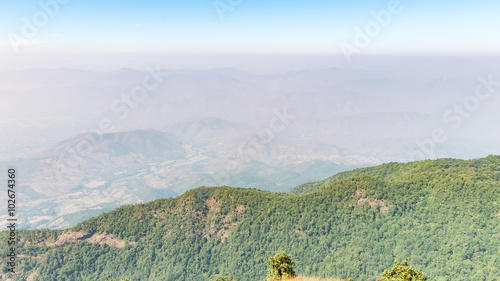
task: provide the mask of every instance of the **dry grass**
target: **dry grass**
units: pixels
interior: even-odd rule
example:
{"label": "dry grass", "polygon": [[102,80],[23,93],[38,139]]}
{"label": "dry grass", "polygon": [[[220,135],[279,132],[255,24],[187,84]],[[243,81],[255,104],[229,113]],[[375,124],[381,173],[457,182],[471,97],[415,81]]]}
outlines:
{"label": "dry grass", "polygon": [[343,279],[326,279],[322,278],[310,277],[299,276],[295,278],[294,278],[278,280],[274,280],[277,281],[343,281]]}

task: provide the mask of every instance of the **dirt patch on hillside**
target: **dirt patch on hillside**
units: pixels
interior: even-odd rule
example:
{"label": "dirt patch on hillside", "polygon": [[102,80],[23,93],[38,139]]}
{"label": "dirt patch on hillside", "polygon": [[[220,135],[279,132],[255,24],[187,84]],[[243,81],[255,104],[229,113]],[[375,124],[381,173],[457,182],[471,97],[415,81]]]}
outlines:
{"label": "dirt patch on hillside", "polygon": [[389,209],[394,206],[388,204],[382,200],[377,199],[367,196],[370,190],[358,189],[357,188],[355,195],[352,196],[359,199],[358,200],[355,205],[356,206],[364,203],[368,203],[371,206],[380,205],[380,212],[385,213],[387,213]]}
{"label": "dirt patch on hillside", "polygon": [[[210,225],[205,228],[204,233],[204,237],[208,239],[213,238],[220,238],[223,243],[224,239],[230,236],[232,229],[238,225],[234,220],[239,218],[240,220],[246,209],[245,205],[237,205],[235,209],[220,217],[222,219],[222,223],[216,223],[217,216],[210,218]],[[210,199],[206,200],[206,204],[212,212],[220,212],[220,203],[211,197]]]}
{"label": "dirt patch on hillside", "polygon": [[224,217],[223,222],[226,223],[231,222],[235,216],[236,214],[236,218],[240,219],[241,218],[243,213],[245,212],[246,208],[244,205],[238,205],[236,208],[236,212],[228,212],[226,216]]}
{"label": "dirt patch on hillside", "polygon": [[22,239],[21,238],[20,243],[23,243],[27,245],[41,246],[45,246],[49,247],[54,246],[60,246],[75,242],[80,240],[88,233],[81,231],[74,231],[70,230],[64,232],[60,234],[54,242],[45,240],[33,242],[34,241],[29,241]]}
{"label": "dirt patch on hillside", "polygon": [[231,212],[229,212],[225,217],[223,220],[224,223],[227,223],[232,221],[233,217],[233,213]]}
{"label": "dirt patch on hillside", "polygon": [[367,203],[371,206],[380,205],[380,212],[385,213],[389,212],[388,211],[392,206],[385,203],[384,201],[372,198],[366,197],[368,198],[362,198],[358,199],[357,204],[358,205],[365,203]]}
{"label": "dirt patch on hillside", "polygon": [[307,234],[299,230],[295,229],[294,232],[296,234],[303,238],[308,236],[307,235]]}
{"label": "dirt patch on hillside", "polygon": [[81,231],[66,231],[59,236],[54,244],[59,246],[64,245],[71,243],[73,243],[79,240],[84,237],[88,233]]}
{"label": "dirt patch on hillside", "polygon": [[362,189],[358,189],[357,191],[356,189],[356,193],[355,197],[359,197],[358,198],[365,195],[367,192],[367,190]]}
{"label": "dirt patch on hillside", "polygon": [[240,215],[244,213],[246,209],[247,208],[243,205],[238,205],[236,209],[238,214]]}
{"label": "dirt patch on hillside", "polygon": [[220,236],[221,242],[224,242],[224,239],[229,237],[233,228],[237,226],[237,224],[236,223],[233,223],[229,224],[225,224],[224,227],[217,232],[217,235]]}
{"label": "dirt patch on hillside", "polygon": [[211,197],[205,201],[205,203],[211,212],[216,212],[217,214],[220,210],[220,206],[219,203],[215,198]]}
{"label": "dirt patch on hillside", "polygon": [[0,274],[0,280],[11,281],[13,281],[13,279],[11,279],[7,278],[7,276],[1,273]]}
{"label": "dirt patch on hillside", "polygon": [[119,238],[114,237],[114,235],[102,233],[103,234],[95,234],[90,237],[90,238],[86,239],[86,242],[93,243],[98,243],[101,245],[105,244],[111,247],[113,247],[121,249],[125,247],[127,243],[123,240],[117,239]]}
{"label": "dirt patch on hillside", "polygon": [[32,259],[41,259],[41,257],[40,256],[36,256],[26,255],[21,254],[17,255],[17,258],[21,258]]}
{"label": "dirt patch on hillside", "polygon": [[[54,246],[61,246],[65,245],[79,241],[84,241],[89,243],[93,243],[106,244],[111,247],[119,248],[120,249],[126,246],[127,244],[125,241],[117,238],[114,235],[102,233],[103,234],[95,234],[89,237],[88,233],[83,231],[74,231],[70,230],[62,233],[58,236],[55,242],[41,241],[42,242],[31,243],[27,241],[19,241],[27,245],[32,244],[36,246],[45,246],[49,247]],[[131,242],[130,245],[135,245],[136,243]]]}

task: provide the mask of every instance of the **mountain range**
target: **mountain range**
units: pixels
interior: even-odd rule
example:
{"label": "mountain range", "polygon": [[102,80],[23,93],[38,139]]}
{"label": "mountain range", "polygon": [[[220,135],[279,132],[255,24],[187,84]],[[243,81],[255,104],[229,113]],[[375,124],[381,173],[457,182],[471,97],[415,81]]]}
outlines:
{"label": "mountain range", "polygon": [[[72,227],[78,222],[125,204],[138,203],[180,194],[199,186],[234,186],[251,187],[273,191],[289,191],[297,185],[326,178],[338,172],[394,161],[399,162],[447,157],[470,159],[498,153],[499,129],[496,119],[499,106],[494,95],[460,120],[460,127],[455,127],[459,115],[452,110],[469,99],[480,82],[476,77],[469,79],[444,76],[424,79],[398,73],[336,68],[297,71],[268,75],[258,75],[228,68],[222,68],[203,71],[190,69],[162,69],[151,66],[144,70],[127,69],[105,72],[64,69],[37,69],[0,73],[0,95],[5,99],[0,105],[0,167],[16,166],[19,171],[20,212],[21,226],[25,229]],[[436,130],[441,131],[446,141],[436,143],[432,138]],[[453,122],[447,122],[442,116],[450,109],[449,117]]]}
{"label": "mountain range", "polygon": [[[63,280],[101,280],[126,278],[134,280],[208,280],[218,275],[231,276],[239,280],[263,280],[266,274],[266,259],[280,251],[286,251],[296,263],[296,272],[305,276],[349,278],[356,280],[376,280],[395,260],[410,258],[413,265],[426,273],[430,280],[498,280],[500,276],[500,156],[491,156],[481,159],[468,160],[448,159],[428,160],[406,163],[391,163],[339,173],[327,179],[298,186],[290,192],[272,192],[252,188],[212,187],[199,187],[172,198],[155,200],[147,203],[127,205],[82,222],[71,228],[60,230],[18,230],[16,275],[7,274],[7,264],[2,262],[3,279],[8,280],[56,281]],[[5,257],[9,232],[3,231],[0,252]]]}

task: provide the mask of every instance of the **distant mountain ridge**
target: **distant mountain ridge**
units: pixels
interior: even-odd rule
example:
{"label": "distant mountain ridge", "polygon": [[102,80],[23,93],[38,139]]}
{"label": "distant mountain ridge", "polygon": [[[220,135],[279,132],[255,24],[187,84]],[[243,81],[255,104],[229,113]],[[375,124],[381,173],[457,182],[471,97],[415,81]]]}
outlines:
{"label": "distant mountain ridge", "polygon": [[73,153],[84,161],[99,161],[95,156],[104,154],[106,159],[105,163],[91,163],[96,168],[109,167],[115,165],[127,166],[131,163],[119,163],[112,159],[125,157],[128,155],[135,155],[136,159],[131,161],[150,162],[174,160],[184,159],[186,155],[185,151],[182,146],[182,141],[171,134],[167,134],[156,130],[137,130],[128,132],[108,133],[104,134],[90,133],[82,134],[73,138],[60,142],[47,150],[48,157],[55,161],[64,162],[67,155]]}
{"label": "distant mountain ridge", "polygon": [[[271,150],[272,154],[251,158],[242,158],[238,149],[239,142],[229,143],[227,138],[240,138],[248,128],[244,125],[217,118],[203,118],[177,124],[168,129],[169,133],[156,130],[137,130],[102,134],[92,133],[80,134],[50,146],[38,156],[14,161],[21,169],[23,180],[18,190],[23,198],[22,219],[22,227],[26,229],[43,228],[63,228],[71,226],[82,220],[113,209],[121,205],[149,201],[179,194],[189,189],[204,185],[220,185],[227,184],[251,187],[259,186],[269,190],[289,190],[299,182],[305,182],[357,166],[328,161],[327,155],[332,148],[328,146],[319,146],[312,149],[306,145],[297,147],[295,152],[309,155],[316,154],[322,158],[316,160],[292,157],[289,150],[283,152]],[[230,157],[239,161],[241,171],[235,172],[227,168]]]}
{"label": "distant mountain ridge", "polygon": [[[108,72],[62,69],[38,69],[0,73],[0,94],[3,98],[0,108],[0,127],[3,133],[0,143],[0,165],[18,165],[22,170],[24,183],[19,189],[26,199],[24,227],[31,228],[62,228],[121,205],[149,201],[157,194],[181,194],[190,188],[223,185],[253,187],[275,191],[288,191],[299,184],[320,180],[338,172],[392,161],[403,162],[418,159],[444,157],[468,159],[499,153],[500,127],[496,121],[499,108],[495,98],[480,104],[480,110],[469,112],[458,130],[443,119],[443,114],[473,94],[479,81],[450,78],[441,75],[429,78],[413,77],[389,72],[334,68],[295,71],[269,75],[259,75],[226,68],[206,70],[157,68],[140,70],[124,68]],[[88,154],[74,158],[67,148],[84,152],[88,136],[81,133],[100,130],[101,121],[112,122],[112,129],[105,131],[106,139],[91,147]],[[445,142],[435,144],[434,151],[422,154],[419,143],[430,138],[435,129],[442,129],[447,138]],[[151,78],[151,72],[161,73],[158,83],[147,91],[147,97],[137,99],[133,92],[141,88],[145,79]],[[291,116],[284,125],[278,116]],[[457,120],[458,113],[453,113],[453,120]]]}

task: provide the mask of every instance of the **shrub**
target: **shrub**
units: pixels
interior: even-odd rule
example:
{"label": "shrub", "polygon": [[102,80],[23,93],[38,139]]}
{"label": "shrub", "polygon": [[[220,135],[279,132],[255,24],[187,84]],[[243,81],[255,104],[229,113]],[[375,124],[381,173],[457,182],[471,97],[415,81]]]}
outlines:
{"label": "shrub", "polygon": [[268,274],[268,278],[265,280],[280,280],[294,277],[298,276],[295,273],[293,268],[295,264],[292,260],[289,255],[284,252],[281,252],[270,258],[267,261],[270,267]]}
{"label": "shrub", "polygon": [[384,281],[420,281],[427,280],[424,273],[409,266],[409,257],[407,259],[400,263],[396,260],[395,265],[391,268],[383,272],[384,277],[377,280]]}

